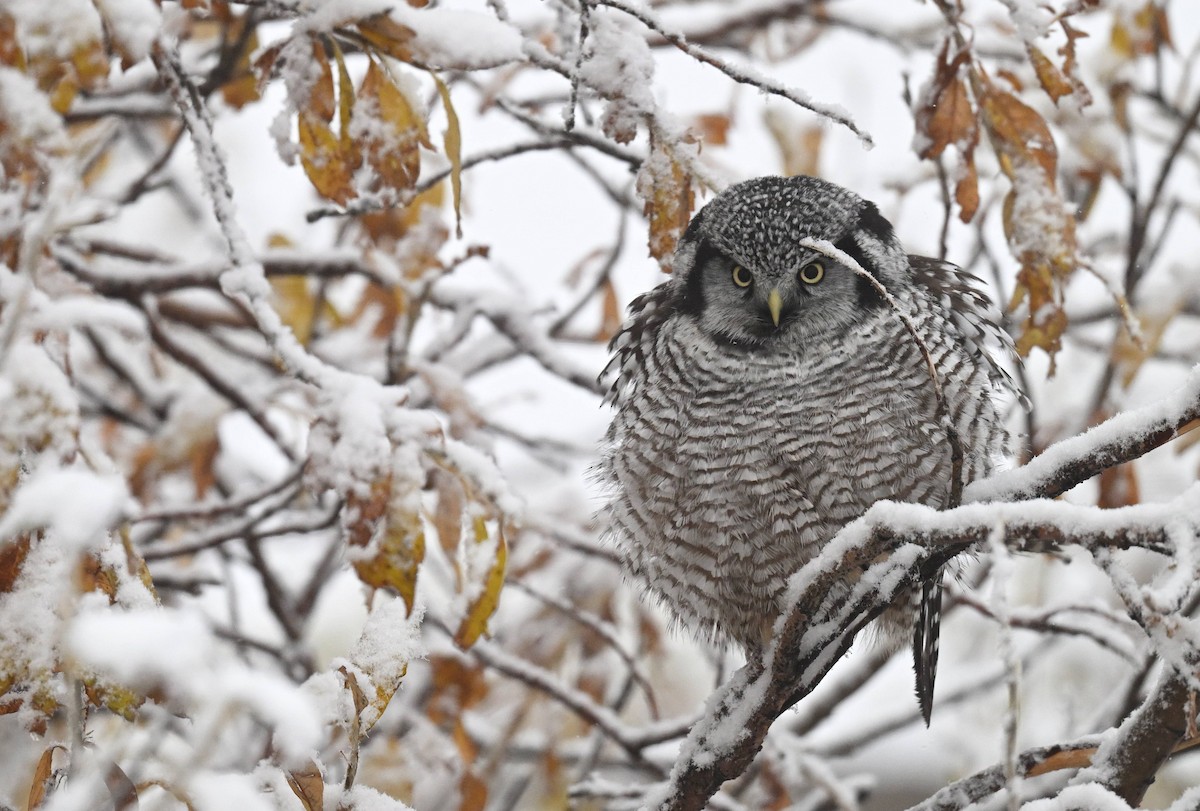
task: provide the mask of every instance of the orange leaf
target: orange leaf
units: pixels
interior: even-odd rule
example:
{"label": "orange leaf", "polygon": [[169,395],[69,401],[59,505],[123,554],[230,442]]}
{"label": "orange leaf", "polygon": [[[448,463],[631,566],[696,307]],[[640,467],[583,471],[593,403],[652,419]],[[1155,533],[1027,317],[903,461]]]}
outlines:
{"label": "orange leaf", "polygon": [[923,158],[937,158],[948,145],[955,145],[964,153],[971,150],[979,138],[975,111],[968,95],[966,86],[959,73],[960,66],[968,54],[961,52],[952,59],[947,58],[949,46],[948,41],[939,57],[930,93],[926,94],[929,101],[916,112],[916,129],[928,139],[918,155]]}

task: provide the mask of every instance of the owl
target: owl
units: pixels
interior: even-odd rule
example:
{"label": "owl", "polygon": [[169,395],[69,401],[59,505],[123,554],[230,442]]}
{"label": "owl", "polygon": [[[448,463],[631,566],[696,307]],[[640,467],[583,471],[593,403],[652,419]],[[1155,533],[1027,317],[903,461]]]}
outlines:
{"label": "owl", "polygon": [[[988,348],[1007,339],[991,315],[991,301],[976,288],[977,279],[947,262],[905,254],[890,224],[870,201],[820,178],[761,177],[733,185],[696,213],[677,246],[671,279],[633,301],[628,319],[611,344],[613,356],[602,379],[612,381],[606,398],[616,407],[597,468],[606,496],[606,532],[631,579],[698,637],[742,646],[751,656],[769,640],[790,576],[815,557],[838,531],[883,498],[946,507],[966,483],[989,472],[1003,453],[1007,437],[998,402],[1012,382]],[[877,621],[878,636],[892,645],[914,633],[918,697],[928,724],[936,667],[941,594],[941,575],[925,584],[919,612],[916,595],[903,597]]]}

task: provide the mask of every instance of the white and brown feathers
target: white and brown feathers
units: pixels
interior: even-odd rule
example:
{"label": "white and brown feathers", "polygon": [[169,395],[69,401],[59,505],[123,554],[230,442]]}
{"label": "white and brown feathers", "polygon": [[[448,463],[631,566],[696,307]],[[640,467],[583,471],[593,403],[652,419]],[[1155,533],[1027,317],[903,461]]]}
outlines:
{"label": "white and brown feathers", "polygon": [[[906,255],[877,207],[849,191],[819,179],[765,177],[739,184],[718,195],[694,217],[677,250],[671,279],[633,302],[629,319],[612,344],[610,400],[616,407],[599,470],[611,494],[607,504],[608,532],[633,579],[695,633],[719,642],[735,641],[752,651],[763,645],[779,612],[787,578],[815,556],[838,530],[882,498],[944,506],[962,485],[988,472],[1006,439],[993,395],[1011,383],[985,347],[992,338],[1004,339],[972,277],[949,264]],[[800,241],[828,240],[871,274],[900,306],[931,355],[962,450],[961,479],[955,487],[953,454],[925,357],[900,317],[867,280]],[[936,662],[941,577],[927,586],[917,635],[918,696],[928,717]],[[915,606],[899,604],[879,621],[886,638],[913,628]]]}

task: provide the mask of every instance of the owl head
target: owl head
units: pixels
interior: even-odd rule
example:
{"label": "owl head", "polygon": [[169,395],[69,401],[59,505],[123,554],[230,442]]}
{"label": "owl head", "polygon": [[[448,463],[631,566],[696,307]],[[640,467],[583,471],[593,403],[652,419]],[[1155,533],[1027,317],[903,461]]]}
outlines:
{"label": "owl head", "polygon": [[681,311],[695,318],[702,331],[723,344],[752,351],[795,346],[807,340],[838,336],[883,302],[872,283],[811,243],[820,240],[850,257],[892,293],[901,292],[909,274],[908,261],[890,225],[874,205],[848,190],[815,177],[762,177],[734,185],[718,195],[694,216],[679,244],[673,261]]}

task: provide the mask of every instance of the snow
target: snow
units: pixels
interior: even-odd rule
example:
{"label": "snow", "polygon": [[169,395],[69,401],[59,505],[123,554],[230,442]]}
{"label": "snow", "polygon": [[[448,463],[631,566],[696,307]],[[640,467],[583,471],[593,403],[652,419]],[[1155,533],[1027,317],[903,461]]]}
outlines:
{"label": "snow", "polygon": [[230,713],[251,713],[275,732],[275,744],[284,762],[299,763],[310,756],[324,738],[326,721],[315,710],[306,692],[282,675],[250,668],[245,664],[218,655],[217,642],[206,621],[197,613],[164,608],[125,611],[103,608],[82,611],[69,625],[64,642],[65,651],[86,671],[99,673],[143,692],[158,690],[198,712],[199,726],[217,728],[229,722]]}
{"label": "snow", "polygon": [[143,59],[149,55],[150,49],[162,25],[162,13],[153,0],[97,0],[97,5],[114,38],[123,50],[135,61]]}
{"label": "snow", "polygon": [[16,493],[8,509],[0,520],[0,537],[9,537],[44,527],[66,551],[77,553],[97,548],[107,540],[107,531],[129,508],[129,495],[122,476],[103,475],[79,468],[42,468],[33,474]]}
{"label": "snow", "polygon": [[6,129],[12,127],[11,135],[6,131],[6,137],[14,137],[18,140],[39,143],[52,149],[65,145],[65,131],[62,119],[54,111],[45,95],[39,91],[36,84],[31,77],[7,65],[0,65],[0,109],[3,113]]}

